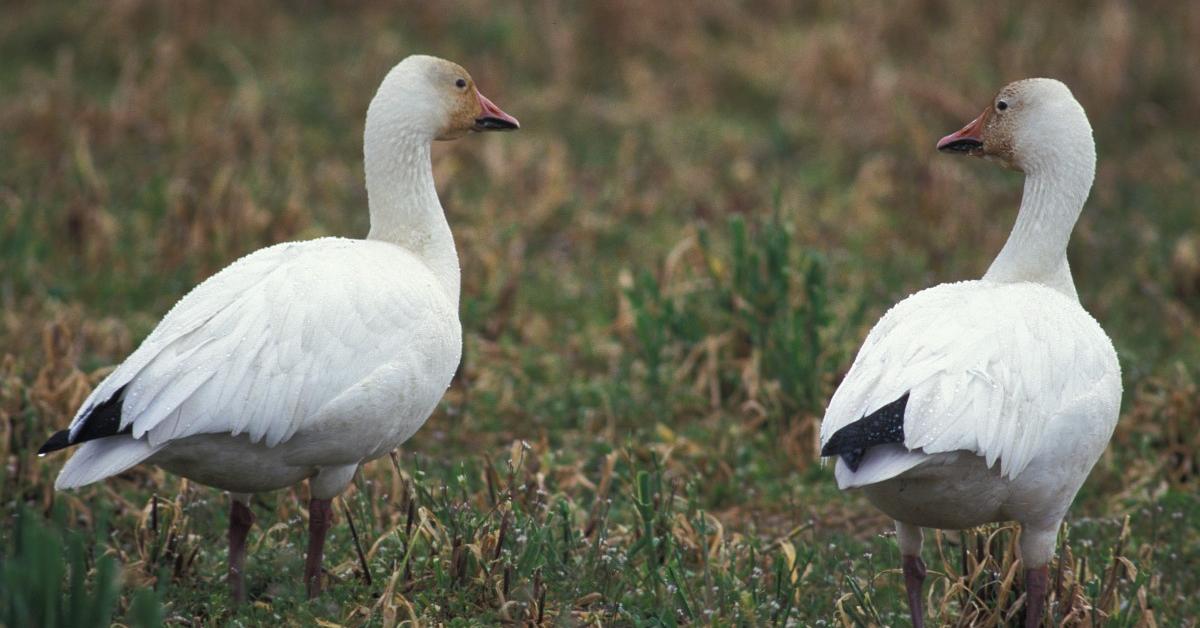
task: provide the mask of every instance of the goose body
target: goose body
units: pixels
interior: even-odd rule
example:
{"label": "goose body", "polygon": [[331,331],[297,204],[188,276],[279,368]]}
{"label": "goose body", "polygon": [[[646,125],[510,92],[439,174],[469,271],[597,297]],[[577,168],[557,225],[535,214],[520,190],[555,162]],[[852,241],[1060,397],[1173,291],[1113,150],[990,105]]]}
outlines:
{"label": "goose body", "polygon": [[245,597],[241,573],[246,537],[254,518],[248,504],[252,493],[284,488],[306,479],[310,482],[310,539],[305,579],[310,596],[319,593],[323,542],[332,517],[330,501],[347,486],[359,465],[390,452],[414,434],[430,416],[449,385],[461,357],[461,328],[458,316],[460,277],[454,242],[434,185],[430,155],[432,141],[454,139],[473,131],[516,129],[519,123],[479,93],[466,70],[447,60],[411,55],[387,74],[368,109],[364,140],[364,163],[372,227],[366,239],[327,238],[275,245],[247,255],[206,280],[179,301],[141,345],[92,392],[66,429],[52,436],[39,453],[80,446],[56,479],[56,489],[70,489],[98,481],[141,463],[153,463],[182,476],[231,492],[229,580],[235,600]]}
{"label": "goose body", "polygon": [[1115,351],[1099,324],[1073,299],[1040,283],[1003,283],[981,280],[939,285],[914,294],[893,307],[871,331],[848,374],[830,402],[821,431],[825,438],[907,394],[902,441],[867,448],[853,470],[843,458],[836,461],[835,474],[841,489],[862,487],[875,505],[894,518],[921,527],[960,529],[997,521],[1017,520],[1053,531],[1074,494],[1105,447],[1115,425],[1120,398],[1120,373]]}
{"label": "goose body", "polygon": [[1050,79],[1032,79],[1007,85],[984,113],[962,130],[939,141],[938,149],[990,158],[1027,174],[1022,205],[1007,243],[982,279],[935,286],[912,295],[893,307],[871,331],[831,400],[821,426],[822,455],[837,457],[835,476],[841,489],[861,489],[871,502],[895,520],[914,625],[923,625],[920,590],[925,570],[920,558],[923,527],[961,529],[992,522],[1017,521],[1022,525],[1021,556],[1027,571],[1027,626],[1039,626],[1046,582],[1046,566],[1053,555],[1058,528],[1075,495],[1107,445],[1117,421],[1122,390],[1119,362],[1111,341],[1093,317],[1081,306],[1066,258],[1067,241],[1091,187],[1095,169],[1095,149],[1086,115],[1064,84]]}
{"label": "goose body", "polygon": [[[446,292],[424,262],[403,247],[382,241],[327,238],[277,245],[250,254],[208,279],[182,299],[138,349],[89,396],[70,428],[77,435],[97,404],[120,396],[123,434],[84,442],[55,483],[60,490],[86,484],[144,460],[208,485],[238,493],[255,493],[287,487],[322,471],[329,473],[382,456],[409,438],[427,419],[448,386],[460,359],[461,339],[456,296]],[[131,450],[125,441],[141,444]]]}

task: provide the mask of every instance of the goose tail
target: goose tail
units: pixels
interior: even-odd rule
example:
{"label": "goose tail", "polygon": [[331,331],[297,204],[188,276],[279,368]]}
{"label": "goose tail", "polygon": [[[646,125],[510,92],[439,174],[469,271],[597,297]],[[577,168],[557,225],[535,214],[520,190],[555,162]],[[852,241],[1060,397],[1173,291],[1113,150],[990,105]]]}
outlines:
{"label": "goose tail", "polygon": [[136,439],[130,436],[120,435],[85,442],[79,447],[60,472],[55,483],[55,490],[75,489],[120,473],[146,460],[159,450],[163,445],[152,446],[144,439]]}

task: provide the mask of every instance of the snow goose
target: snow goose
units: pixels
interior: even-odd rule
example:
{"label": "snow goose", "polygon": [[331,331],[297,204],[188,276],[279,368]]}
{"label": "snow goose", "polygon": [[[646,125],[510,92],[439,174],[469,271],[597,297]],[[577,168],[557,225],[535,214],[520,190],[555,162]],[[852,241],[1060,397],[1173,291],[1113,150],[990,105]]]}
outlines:
{"label": "snow goose", "polygon": [[454,242],[435,188],[430,155],[432,141],[455,139],[471,131],[518,129],[518,122],[482,95],[463,67],[429,56],[409,56],[389,71],[368,108],[364,137],[365,172],[371,228],[366,239],[329,238],[279,244],[249,254],[207,279],[179,301],[142,344],[90,394],[67,429],[53,435],[38,453],[43,454],[74,445],[80,446],[56,479],[56,489],[72,489],[112,476],[140,463],[152,463],[184,477],[231,492],[229,581],[234,599],[244,599],[243,570],[246,537],[254,518],[248,504],[251,494],[283,488],[307,479],[310,487],[308,552],[304,577],[309,597],[319,594],[324,539],[332,519],[331,500],[347,486],[359,465],[388,453],[413,435],[429,417],[450,383],[461,357],[460,270]]}
{"label": "snow goose", "polygon": [[926,571],[920,557],[923,528],[963,529],[991,522],[1015,520],[1021,524],[1020,550],[1026,577],[1026,626],[1038,626],[1043,613],[1047,576],[1059,526],[1075,495],[1106,446],[1117,421],[1122,390],[1118,360],[1109,337],[1079,303],[1066,256],[1067,241],[1092,186],[1095,168],[1095,149],[1088,117],[1064,83],[1049,79],[1029,79],[1006,85],[986,110],[963,129],[938,141],[938,150],[990,158],[1025,174],[1024,194],[1014,229],[982,280],[943,284],[919,292],[898,303],[875,325],[830,402],[821,426],[822,456],[838,456],[834,473],[841,489],[861,488],[871,502],[895,520],[913,624],[923,626],[921,587]]}

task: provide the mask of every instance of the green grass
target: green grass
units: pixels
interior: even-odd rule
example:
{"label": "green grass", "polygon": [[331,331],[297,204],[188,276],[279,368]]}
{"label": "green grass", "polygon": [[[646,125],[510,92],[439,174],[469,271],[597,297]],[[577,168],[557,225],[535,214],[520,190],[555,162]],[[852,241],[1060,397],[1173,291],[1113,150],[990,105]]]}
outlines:
{"label": "green grass", "polygon": [[[1200,585],[1199,396],[1200,348],[1200,152],[1194,114],[1200,107],[1200,36],[1190,7],[1026,3],[973,8],[914,0],[890,5],[642,5],[471,2],[460,6],[365,3],[300,11],[272,3],[16,2],[0,22],[0,511],[0,619],[6,625],[76,625],[84,618],[138,625],[418,624],[423,625],[906,625],[907,611],[891,524],[856,493],[841,493],[815,453],[819,415],[870,325],[896,300],[929,284],[980,276],[1008,233],[1020,191],[1019,177],[985,163],[935,154],[933,142],[974,116],[1005,81],[1038,74],[1063,78],[1087,109],[1096,131],[1100,171],[1069,253],[1082,300],[1115,340],[1126,380],[1123,413],[1113,443],[1075,502],[1052,574],[1054,614],[1069,625],[1194,625]],[[396,456],[369,464],[342,498],[327,547],[328,591],[309,603],[300,584],[306,535],[304,487],[256,497],[247,568],[248,604],[234,609],[224,588],[227,499],[217,492],[145,467],[73,494],[51,490],[64,455],[38,459],[33,453],[188,288],[239,256],[272,242],[367,231],[360,139],[366,105],[387,68],[413,51],[461,61],[491,98],[523,121],[520,133],[472,137],[434,147],[435,171],[463,262],[464,365],[440,410]],[[1021,617],[1013,528],[997,527],[927,538],[930,625],[1005,625]],[[351,518],[367,559],[368,584],[350,533]]]}

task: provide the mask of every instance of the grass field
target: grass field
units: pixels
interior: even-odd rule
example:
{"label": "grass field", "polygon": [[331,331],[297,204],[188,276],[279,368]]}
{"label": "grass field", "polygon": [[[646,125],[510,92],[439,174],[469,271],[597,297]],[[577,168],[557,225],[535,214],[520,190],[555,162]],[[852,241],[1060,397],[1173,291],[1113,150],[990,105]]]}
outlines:
{"label": "grass field", "polygon": [[[980,276],[1007,236],[1021,192],[1020,176],[983,162],[936,154],[934,142],[975,116],[1008,80],[1046,74],[1067,81],[1092,118],[1099,154],[1097,181],[1069,251],[1080,298],[1113,337],[1124,370],[1123,412],[1115,437],[1073,507],[1051,575],[1054,617],[1068,625],[1195,626],[1200,609],[1200,140],[1200,3],[1152,2],[964,3],[906,0],[889,3],[688,2],[512,3],[75,2],[14,0],[0,10],[0,509],[0,623],[172,625],[488,625],[908,625],[899,560],[889,522],[857,494],[842,494],[816,455],[816,431],[825,403],[872,323],[895,301],[928,284]],[[491,98],[522,121],[522,131],[436,145],[433,165],[463,263],[464,365],[440,409],[403,449],[364,468],[341,500],[327,554],[330,590],[314,603],[302,599],[305,487],[255,497],[247,577],[251,603],[234,610],[224,586],[227,497],[153,468],[140,468],[76,493],[54,494],[52,482],[66,455],[38,459],[34,451],[190,287],[241,255],[273,242],[367,232],[360,148],[365,108],[386,70],[414,51],[461,61]],[[997,526],[928,540],[930,624],[1000,626],[1021,617],[1020,578],[1014,564],[1014,529]],[[369,582],[355,550],[350,521],[366,555]]]}

